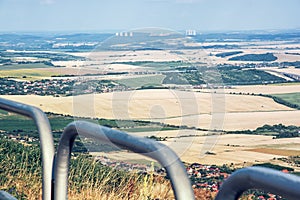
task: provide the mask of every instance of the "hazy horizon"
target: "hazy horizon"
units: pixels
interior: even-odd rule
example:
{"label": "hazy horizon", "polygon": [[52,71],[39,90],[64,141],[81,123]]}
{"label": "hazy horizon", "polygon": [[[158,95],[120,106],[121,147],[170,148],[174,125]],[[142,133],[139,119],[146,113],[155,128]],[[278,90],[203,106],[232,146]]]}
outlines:
{"label": "hazy horizon", "polygon": [[[44,30],[25,30],[5,31],[1,31],[0,29],[0,34],[35,34],[39,35],[40,34],[45,35],[50,34],[114,34],[117,32],[121,32],[139,30],[137,29],[120,29],[104,30],[98,29],[100,30],[50,30],[52,31]],[[239,33],[244,34],[258,34],[263,33],[261,34],[274,33],[281,33],[296,32],[300,32],[300,28],[294,28],[290,29],[262,29],[242,30],[203,30],[203,31],[195,29],[197,34],[216,34],[220,33],[229,34]],[[174,32],[178,32],[184,34],[187,29],[185,30],[173,30]],[[164,28],[158,27],[156,28],[163,30],[164,30]],[[146,29],[149,27],[143,27]]]}
{"label": "hazy horizon", "polygon": [[134,0],[122,1],[118,0],[106,1],[88,0],[90,1],[72,0],[29,0],[25,1],[17,0],[0,0],[0,32],[111,32],[136,29],[148,27],[155,27],[171,29],[181,31],[188,29],[193,29],[199,32],[229,32],[236,31],[287,30],[300,29],[299,14],[298,9],[300,6],[300,1],[296,0],[248,0],[244,1],[236,0],[229,0],[225,1],[219,0]]}

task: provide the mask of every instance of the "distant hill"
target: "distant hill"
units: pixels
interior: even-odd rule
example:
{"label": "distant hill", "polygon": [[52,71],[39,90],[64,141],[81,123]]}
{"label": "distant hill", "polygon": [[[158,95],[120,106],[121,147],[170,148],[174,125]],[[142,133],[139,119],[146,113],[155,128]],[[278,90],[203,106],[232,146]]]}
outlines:
{"label": "distant hill", "polygon": [[232,41],[230,42],[237,41],[277,41],[294,40],[296,41],[300,39],[299,30],[290,30],[288,31],[284,31],[270,32],[266,31],[250,32],[238,32],[218,33],[207,33],[199,34],[194,37],[195,40],[199,42],[210,41],[221,41],[225,42]]}

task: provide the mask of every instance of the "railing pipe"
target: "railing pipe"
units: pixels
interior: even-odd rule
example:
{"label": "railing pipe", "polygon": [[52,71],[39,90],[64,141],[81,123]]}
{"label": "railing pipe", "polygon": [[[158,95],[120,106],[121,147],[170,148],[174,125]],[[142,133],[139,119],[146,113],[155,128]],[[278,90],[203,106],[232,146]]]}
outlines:
{"label": "railing pipe", "polygon": [[261,189],[265,191],[280,195],[290,200],[300,200],[300,178],[294,175],[288,174],[275,170],[267,168],[261,167],[250,167],[248,168],[244,168],[237,171],[232,174],[222,185],[218,194],[217,195],[215,200],[237,200],[242,194],[244,192],[249,189]]}
{"label": "railing pipe", "polygon": [[176,199],[184,200],[194,199],[194,195],[189,178],[187,176],[186,169],[176,154],[168,147],[162,144],[152,140],[133,136],[120,131],[115,130],[89,122],[80,121],[76,121],[69,124],[65,129],[61,137],[57,151],[54,169],[54,200],[63,200],[67,199],[67,192],[68,178],[69,164],[72,147],[75,139],[78,135],[89,137],[99,140],[109,142],[124,149],[130,150],[136,153],[143,154],[160,162],[161,165],[166,168],[167,173],[170,178],[172,186]]}
{"label": "railing pipe", "polygon": [[12,196],[8,193],[4,191],[0,191],[0,200],[18,200],[16,198]]}
{"label": "railing pipe", "polygon": [[54,149],[54,145],[53,138],[49,121],[46,115],[38,108],[6,99],[0,98],[0,109],[19,114],[25,116],[30,117],[35,123],[37,127],[39,133],[40,145],[42,157],[42,196],[43,200],[51,200],[52,196],[52,171],[53,167]]}

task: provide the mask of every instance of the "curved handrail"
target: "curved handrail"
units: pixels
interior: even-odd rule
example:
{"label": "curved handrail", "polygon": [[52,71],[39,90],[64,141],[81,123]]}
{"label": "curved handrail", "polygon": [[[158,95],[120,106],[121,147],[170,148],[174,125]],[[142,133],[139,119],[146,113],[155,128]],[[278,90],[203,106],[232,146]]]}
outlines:
{"label": "curved handrail", "polygon": [[42,177],[43,175],[42,184],[42,190],[43,200],[51,200],[52,192],[52,170],[53,166],[54,148],[54,143],[50,125],[47,116],[39,108],[20,103],[6,99],[0,98],[0,109],[19,114],[29,117],[34,120],[37,127],[39,133],[41,153],[42,155]]}
{"label": "curved handrail", "polygon": [[18,200],[16,198],[12,196],[8,193],[4,191],[0,191],[0,200]]}
{"label": "curved handrail", "polygon": [[78,135],[82,135],[86,137],[91,137],[98,140],[110,142],[124,149],[127,149],[137,153],[143,154],[160,162],[166,169],[168,175],[169,175],[176,199],[184,200],[194,199],[194,195],[189,178],[187,176],[186,169],[176,154],[168,147],[162,144],[152,140],[133,136],[126,133],[88,122],[82,121],[76,121],[69,124],[65,129],[61,137],[56,156],[54,167],[54,200],[63,200],[67,199],[67,187],[69,163],[72,147],[75,139]]}
{"label": "curved handrail", "polygon": [[267,168],[261,167],[247,167],[249,168],[244,168],[237,171],[232,174],[222,185],[219,192],[214,200],[237,200],[240,195],[245,191],[249,189],[260,189],[274,193],[282,196],[290,200],[300,200],[300,189],[299,191],[300,183],[300,178],[294,175],[288,174],[275,170]]}

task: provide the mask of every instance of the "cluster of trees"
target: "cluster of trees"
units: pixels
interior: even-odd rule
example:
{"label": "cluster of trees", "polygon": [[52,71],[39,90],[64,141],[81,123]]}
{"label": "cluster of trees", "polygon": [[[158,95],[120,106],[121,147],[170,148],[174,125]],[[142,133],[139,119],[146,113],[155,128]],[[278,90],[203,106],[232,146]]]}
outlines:
{"label": "cluster of trees", "polygon": [[289,125],[291,126],[286,126],[282,124],[279,124],[275,125],[265,125],[254,130],[236,131],[228,131],[227,134],[245,134],[264,135],[272,135],[275,137],[272,139],[281,138],[286,138],[299,137],[300,135],[300,127]]}
{"label": "cluster of trees", "polygon": [[300,68],[300,61],[296,61],[292,62],[283,62],[279,64],[282,66],[293,66],[297,68]]}
{"label": "cluster of trees", "polygon": [[243,53],[243,51],[230,51],[232,52],[229,52],[219,53],[214,56],[225,58],[223,57],[226,57],[234,55]]}
{"label": "cluster of trees", "polygon": [[285,157],[277,158],[277,159],[290,164],[293,165],[298,166],[296,167],[300,167],[300,156],[288,156],[290,157]]}
{"label": "cluster of trees", "polygon": [[286,80],[280,77],[271,74],[261,70],[254,69],[250,69],[237,66],[219,66],[215,68],[209,67],[202,67],[196,70],[192,68],[181,72],[165,73],[166,76],[163,81],[163,84],[173,84],[188,85],[186,84],[193,85],[209,84],[230,85],[248,85],[257,84],[276,83],[280,83],[287,82]]}
{"label": "cluster of trees", "polygon": [[224,84],[233,85],[247,85],[256,84],[275,83],[286,82],[286,80],[280,77],[275,76],[266,72],[261,70],[252,69],[242,70],[244,69],[234,70],[226,70],[220,69],[220,73]]}
{"label": "cluster of trees", "polygon": [[153,135],[151,136],[147,136],[147,138],[157,141],[166,141],[166,137],[158,137]]}
{"label": "cluster of trees", "polygon": [[293,172],[294,170],[294,169],[290,167],[282,166],[274,164],[268,163],[263,163],[259,164],[255,164],[252,166],[256,166],[265,167],[281,171],[284,170],[288,170],[289,172]]}
{"label": "cluster of trees", "polygon": [[267,62],[268,60],[268,62],[277,60],[277,57],[272,53],[267,53],[263,54],[247,54],[239,56],[236,56],[228,59],[231,61],[263,61]]}

